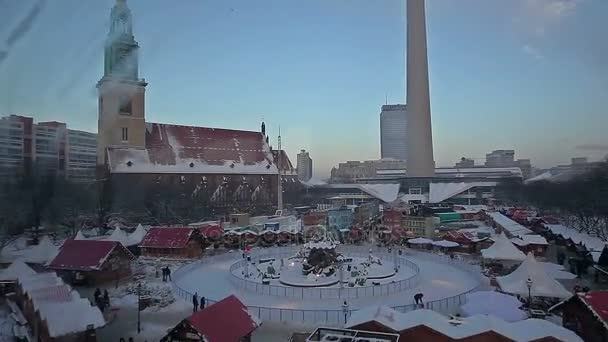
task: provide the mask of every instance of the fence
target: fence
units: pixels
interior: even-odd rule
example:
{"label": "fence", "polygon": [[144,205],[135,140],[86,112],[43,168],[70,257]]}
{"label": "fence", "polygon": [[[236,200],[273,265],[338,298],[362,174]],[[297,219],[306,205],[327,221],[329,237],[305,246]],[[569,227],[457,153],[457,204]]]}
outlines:
{"label": "fence", "polygon": [[[311,324],[323,324],[329,326],[342,326],[349,315],[356,310],[325,310],[285,309],[266,307],[252,306],[248,306],[248,311],[256,315],[262,320],[283,321],[296,321]],[[442,299],[425,302],[425,308],[446,314],[454,314],[462,304],[466,303],[466,295],[477,290],[479,285],[471,289],[458,295]],[[437,262],[450,264],[455,267],[471,273],[476,277],[481,278],[480,267],[475,265],[471,265],[457,259],[453,259],[449,257],[435,254],[408,250],[407,254],[415,254],[417,258],[421,258]],[[181,274],[199,266],[202,263],[212,262],[218,258],[236,259],[238,255],[230,254],[204,259],[203,261],[183,266],[174,273],[174,279],[178,279]],[[174,292],[180,297],[190,302],[192,299],[193,294],[181,288],[174,281],[172,284]],[[392,306],[396,311],[403,312],[411,311],[420,306],[413,304],[398,306]],[[206,305],[215,304],[217,300],[206,298]],[[351,246],[341,246],[341,250],[345,251]],[[381,251],[377,247],[371,250]]]}
{"label": "fence", "polygon": [[[397,255],[397,251],[392,255],[379,251],[375,255],[382,257],[385,260],[391,260],[396,261],[399,265],[414,271],[413,275],[405,279],[385,284],[356,287],[332,288],[324,287],[295,287],[276,285],[262,284],[254,280],[245,279],[234,274],[234,271],[244,268],[248,260],[240,260],[231,265],[230,269],[231,277],[231,282],[238,288],[265,295],[277,296],[304,299],[351,299],[363,297],[380,296],[389,295],[415,287],[418,283],[419,277],[419,269],[417,265],[406,259]],[[281,248],[271,248],[275,252],[266,254],[256,253],[252,254],[252,260],[273,259],[293,256],[297,252],[297,248],[287,247]],[[347,256],[364,258],[368,256],[370,252],[365,248],[360,247],[346,251]]]}

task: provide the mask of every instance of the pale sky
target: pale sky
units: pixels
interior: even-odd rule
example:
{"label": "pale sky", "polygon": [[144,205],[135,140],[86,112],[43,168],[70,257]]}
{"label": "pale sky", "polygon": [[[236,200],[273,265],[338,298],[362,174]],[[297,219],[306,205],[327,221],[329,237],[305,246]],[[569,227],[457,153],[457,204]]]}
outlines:
{"label": "pale sky", "polygon": [[[275,143],[279,124],[283,142],[294,164],[298,150],[308,149],[313,159],[315,176],[324,177],[337,162],[379,158],[379,111],[387,96],[390,103],[405,103],[405,13],[403,0],[127,0],[134,14],[134,34],[140,45],[140,75],[148,81],[146,104],[147,121],[236,129],[257,130],[263,118]],[[426,0],[435,159],[438,166],[450,166],[462,156],[482,158],[493,149],[516,149],[516,157],[532,159],[533,166],[545,167],[568,162],[572,156],[587,156],[594,160],[608,154],[608,30],[606,26],[608,0]],[[15,114],[34,116],[37,121],[54,120],[67,122],[70,128],[96,131],[97,107],[95,84],[103,73],[103,44],[108,28],[110,11],[114,0],[83,1],[79,0],[0,0],[0,115]],[[41,10],[32,10],[38,2]]]}

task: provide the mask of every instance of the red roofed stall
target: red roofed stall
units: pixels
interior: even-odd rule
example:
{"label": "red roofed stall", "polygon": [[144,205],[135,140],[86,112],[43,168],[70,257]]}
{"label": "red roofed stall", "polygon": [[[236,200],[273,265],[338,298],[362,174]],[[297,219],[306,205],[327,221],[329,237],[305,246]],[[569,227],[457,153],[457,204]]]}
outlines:
{"label": "red roofed stall", "polygon": [[112,241],[90,240],[66,240],[57,255],[47,266],[51,269],[56,270],[58,274],[73,283],[82,284],[80,283],[95,284],[121,279],[131,275],[131,261],[135,259],[134,255],[118,242]]}
{"label": "red roofed stall", "polygon": [[215,303],[185,319],[170,331],[166,336],[161,339],[161,342],[188,341],[229,342],[247,342],[251,341],[251,335],[260,325],[259,319],[247,311],[247,308],[236,296],[232,295],[216,303]]}
{"label": "red roofed stall", "polygon": [[568,299],[552,307],[549,311],[562,311],[562,322],[563,326],[575,332],[586,341],[608,341],[608,290],[600,290],[576,294]]}
{"label": "red roofed stall", "polygon": [[201,236],[198,229],[191,228],[155,227],[150,229],[147,233],[139,246],[141,251],[141,255],[155,257],[184,258],[196,258],[202,255],[203,248]]}

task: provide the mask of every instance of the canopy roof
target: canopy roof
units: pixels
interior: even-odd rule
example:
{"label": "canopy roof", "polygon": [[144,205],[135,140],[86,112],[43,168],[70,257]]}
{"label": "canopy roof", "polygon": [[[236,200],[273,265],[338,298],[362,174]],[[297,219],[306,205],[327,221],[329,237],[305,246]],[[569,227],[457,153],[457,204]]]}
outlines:
{"label": "canopy roof", "polygon": [[482,256],[485,259],[499,260],[516,261],[521,261],[527,258],[524,253],[518,249],[513,244],[506,236],[503,231],[496,239],[493,245],[486,249],[481,250]]}
{"label": "canopy roof", "polygon": [[[547,270],[543,264],[537,262],[530,252],[524,262],[514,271],[510,274],[502,277],[497,277],[496,280],[501,290],[508,293],[526,296],[530,293],[533,297],[542,297],[569,298],[572,294],[568,291],[547,272]],[[527,288],[530,284],[530,289]]]}

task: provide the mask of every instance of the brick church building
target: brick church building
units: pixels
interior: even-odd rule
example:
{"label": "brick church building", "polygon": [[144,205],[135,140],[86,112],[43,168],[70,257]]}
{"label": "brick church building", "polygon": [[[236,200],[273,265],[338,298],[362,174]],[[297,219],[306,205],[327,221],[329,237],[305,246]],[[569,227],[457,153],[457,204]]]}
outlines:
{"label": "brick church building", "polygon": [[138,76],[138,44],[134,37],[132,29],[132,16],[125,0],[117,0],[111,11],[111,25],[105,49],[104,74],[97,84],[99,99],[97,168],[109,182],[112,206],[121,208],[145,208],[157,216],[181,216],[192,220],[211,218],[237,211],[265,214],[274,212],[277,206],[279,170],[282,178],[283,201],[286,205],[297,200],[300,184],[297,180],[297,173],[285,151],[272,149],[263,122],[260,131],[247,131],[146,122],[145,101],[146,81]]}

